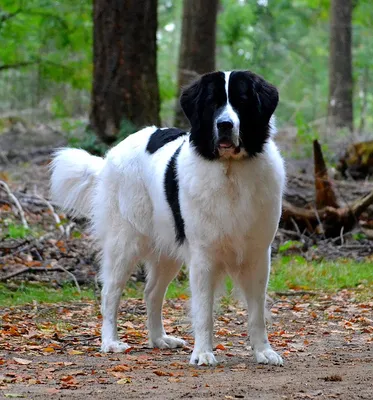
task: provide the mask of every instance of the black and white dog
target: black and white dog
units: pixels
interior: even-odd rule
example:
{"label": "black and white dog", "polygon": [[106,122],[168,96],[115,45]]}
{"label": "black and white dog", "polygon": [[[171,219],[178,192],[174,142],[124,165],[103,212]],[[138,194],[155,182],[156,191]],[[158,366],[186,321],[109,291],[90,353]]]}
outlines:
{"label": "black and white dog", "polygon": [[88,216],[92,222],[93,233],[102,250],[102,352],[123,352],[129,345],[120,341],[117,334],[117,310],[124,285],[140,260],[146,264],[148,274],[145,294],[148,316],[149,339],[152,347],[173,348],[185,345],[184,341],[166,334],[162,322],[162,305],[166,288],[178,272],[183,262],[189,267],[195,344],[190,363],[215,365],[216,360],[213,354],[213,306],[215,290],[227,273],[244,293],[248,308],[250,341],[258,363],[281,365],[283,360],[271,347],[268,341],[264,316],[266,291],[270,267],[271,244],[278,226],[285,180],[284,163],[271,137],[275,130],[272,116],[278,103],[278,93],[276,88],[254,73],[246,71],[208,73],[182,92],[181,105],[192,127],[189,133],[176,129],[148,127],[130,136],[109,151],[104,160],[77,149],[63,149],[57,152],[52,164],[52,198],[65,209]]}

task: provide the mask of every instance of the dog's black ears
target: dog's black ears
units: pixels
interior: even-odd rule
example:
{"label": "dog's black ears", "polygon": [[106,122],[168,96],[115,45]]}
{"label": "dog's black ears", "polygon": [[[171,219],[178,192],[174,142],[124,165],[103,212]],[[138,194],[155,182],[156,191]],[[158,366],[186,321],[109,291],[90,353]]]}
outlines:
{"label": "dog's black ears", "polygon": [[202,84],[202,77],[194,82],[184,89],[183,89],[182,93],[180,97],[180,104],[183,111],[192,126],[198,121],[198,114],[197,110]]}
{"label": "dog's black ears", "polygon": [[279,94],[277,88],[259,76],[255,76],[255,78],[253,81],[253,86],[252,86],[254,98],[256,97],[257,108],[261,119],[264,124],[268,124],[271,117],[277,107],[279,100]]}

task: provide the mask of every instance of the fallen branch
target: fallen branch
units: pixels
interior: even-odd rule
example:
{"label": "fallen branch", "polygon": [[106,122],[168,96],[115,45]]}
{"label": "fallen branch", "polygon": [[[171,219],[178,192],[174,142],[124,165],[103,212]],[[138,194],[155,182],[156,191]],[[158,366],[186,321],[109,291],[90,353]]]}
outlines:
{"label": "fallen branch", "polygon": [[6,281],[12,278],[27,272],[52,272],[61,271],[67,274],[71,277],[74,282],[79,294],[81,294],[81,289],[79,284],[74,274],[69,271],[63,267],[61,266],[57,266],[55,267],[50,268],[42,267],[24,267],[5,276],[0,278],[0,281]]}
{"label": "fallen branch", "polygon": [[11,191],[9,187],[4,181],[0,181],[0,186],[2,186],[7,193],[8,195],[14,203],[18,210],[21,218],[22,223],[24,228],[27,229],[29,228],[28,225],[27,221],[25,217],[25,214],[21,205],[17,198]]}
{"label": "fallen branch", "polygon": [[301,291],[287,292],[273,292],[278,296],[283,296],[290,297],[294,296],[311,295],[317,295],[317,293],[312,291],[311,291],[299,290]]}
{"label": "fallen branch", "polygon": [[307,231],[311,233],[316,232],[322,221],[322,226],[325,237],[340,237],[341,229],[344,226],[344,232],[350,231],[355,225],[358,219],[361,215],[373,202],[373,192],[362,199],[358,199],[350,206],[341,208],[325,207],[319,210],[302,208],[293,205],[286,201],[283,201],[283,210],[282,219],[285,224],[296,224],[298,233],[300,232],[300,229],[307,229]]}

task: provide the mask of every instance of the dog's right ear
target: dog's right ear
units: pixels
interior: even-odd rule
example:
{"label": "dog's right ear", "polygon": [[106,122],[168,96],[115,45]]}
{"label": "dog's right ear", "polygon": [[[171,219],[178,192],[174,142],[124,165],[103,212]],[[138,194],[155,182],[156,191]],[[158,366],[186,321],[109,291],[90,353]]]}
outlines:
{"label": "dog's right ear", "polygon": [[201,79],[194,82],[189,86],[183,89],[180,99],[180,104],[183,111],[190,123],[192,127],[198,124],[199,117],[198,112],[198,108],[199,98],[201,90]]}

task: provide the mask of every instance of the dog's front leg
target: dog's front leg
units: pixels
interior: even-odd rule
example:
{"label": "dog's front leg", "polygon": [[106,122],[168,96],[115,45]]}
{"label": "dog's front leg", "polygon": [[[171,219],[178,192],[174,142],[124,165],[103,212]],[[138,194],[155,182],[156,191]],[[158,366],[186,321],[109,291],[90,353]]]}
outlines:
{"label": "dog's front leg", "polygon": [[190,267],[190,283],[192,295],[192,314],[195,339],[194,349],[190,361],[191,364],[206,365],[215,365],[217,362],[213,354],[213,305],[216,273],[214,273],[213,267],[203,258],[195,257],[192,261]]}
{"label": "dog's front leg", "polygon": [[249,322],[249,330],[250,342],[257,362],[263,364],[282,365],[284,360],[272,348],[268,340],[267,332],[265,322],[265,303],[267,284],[270,271],[270,249],[261,251],[257,250],[257,255],[251,263],[242,269],[238,277],[237,282],[243,291],[247,302]]}

